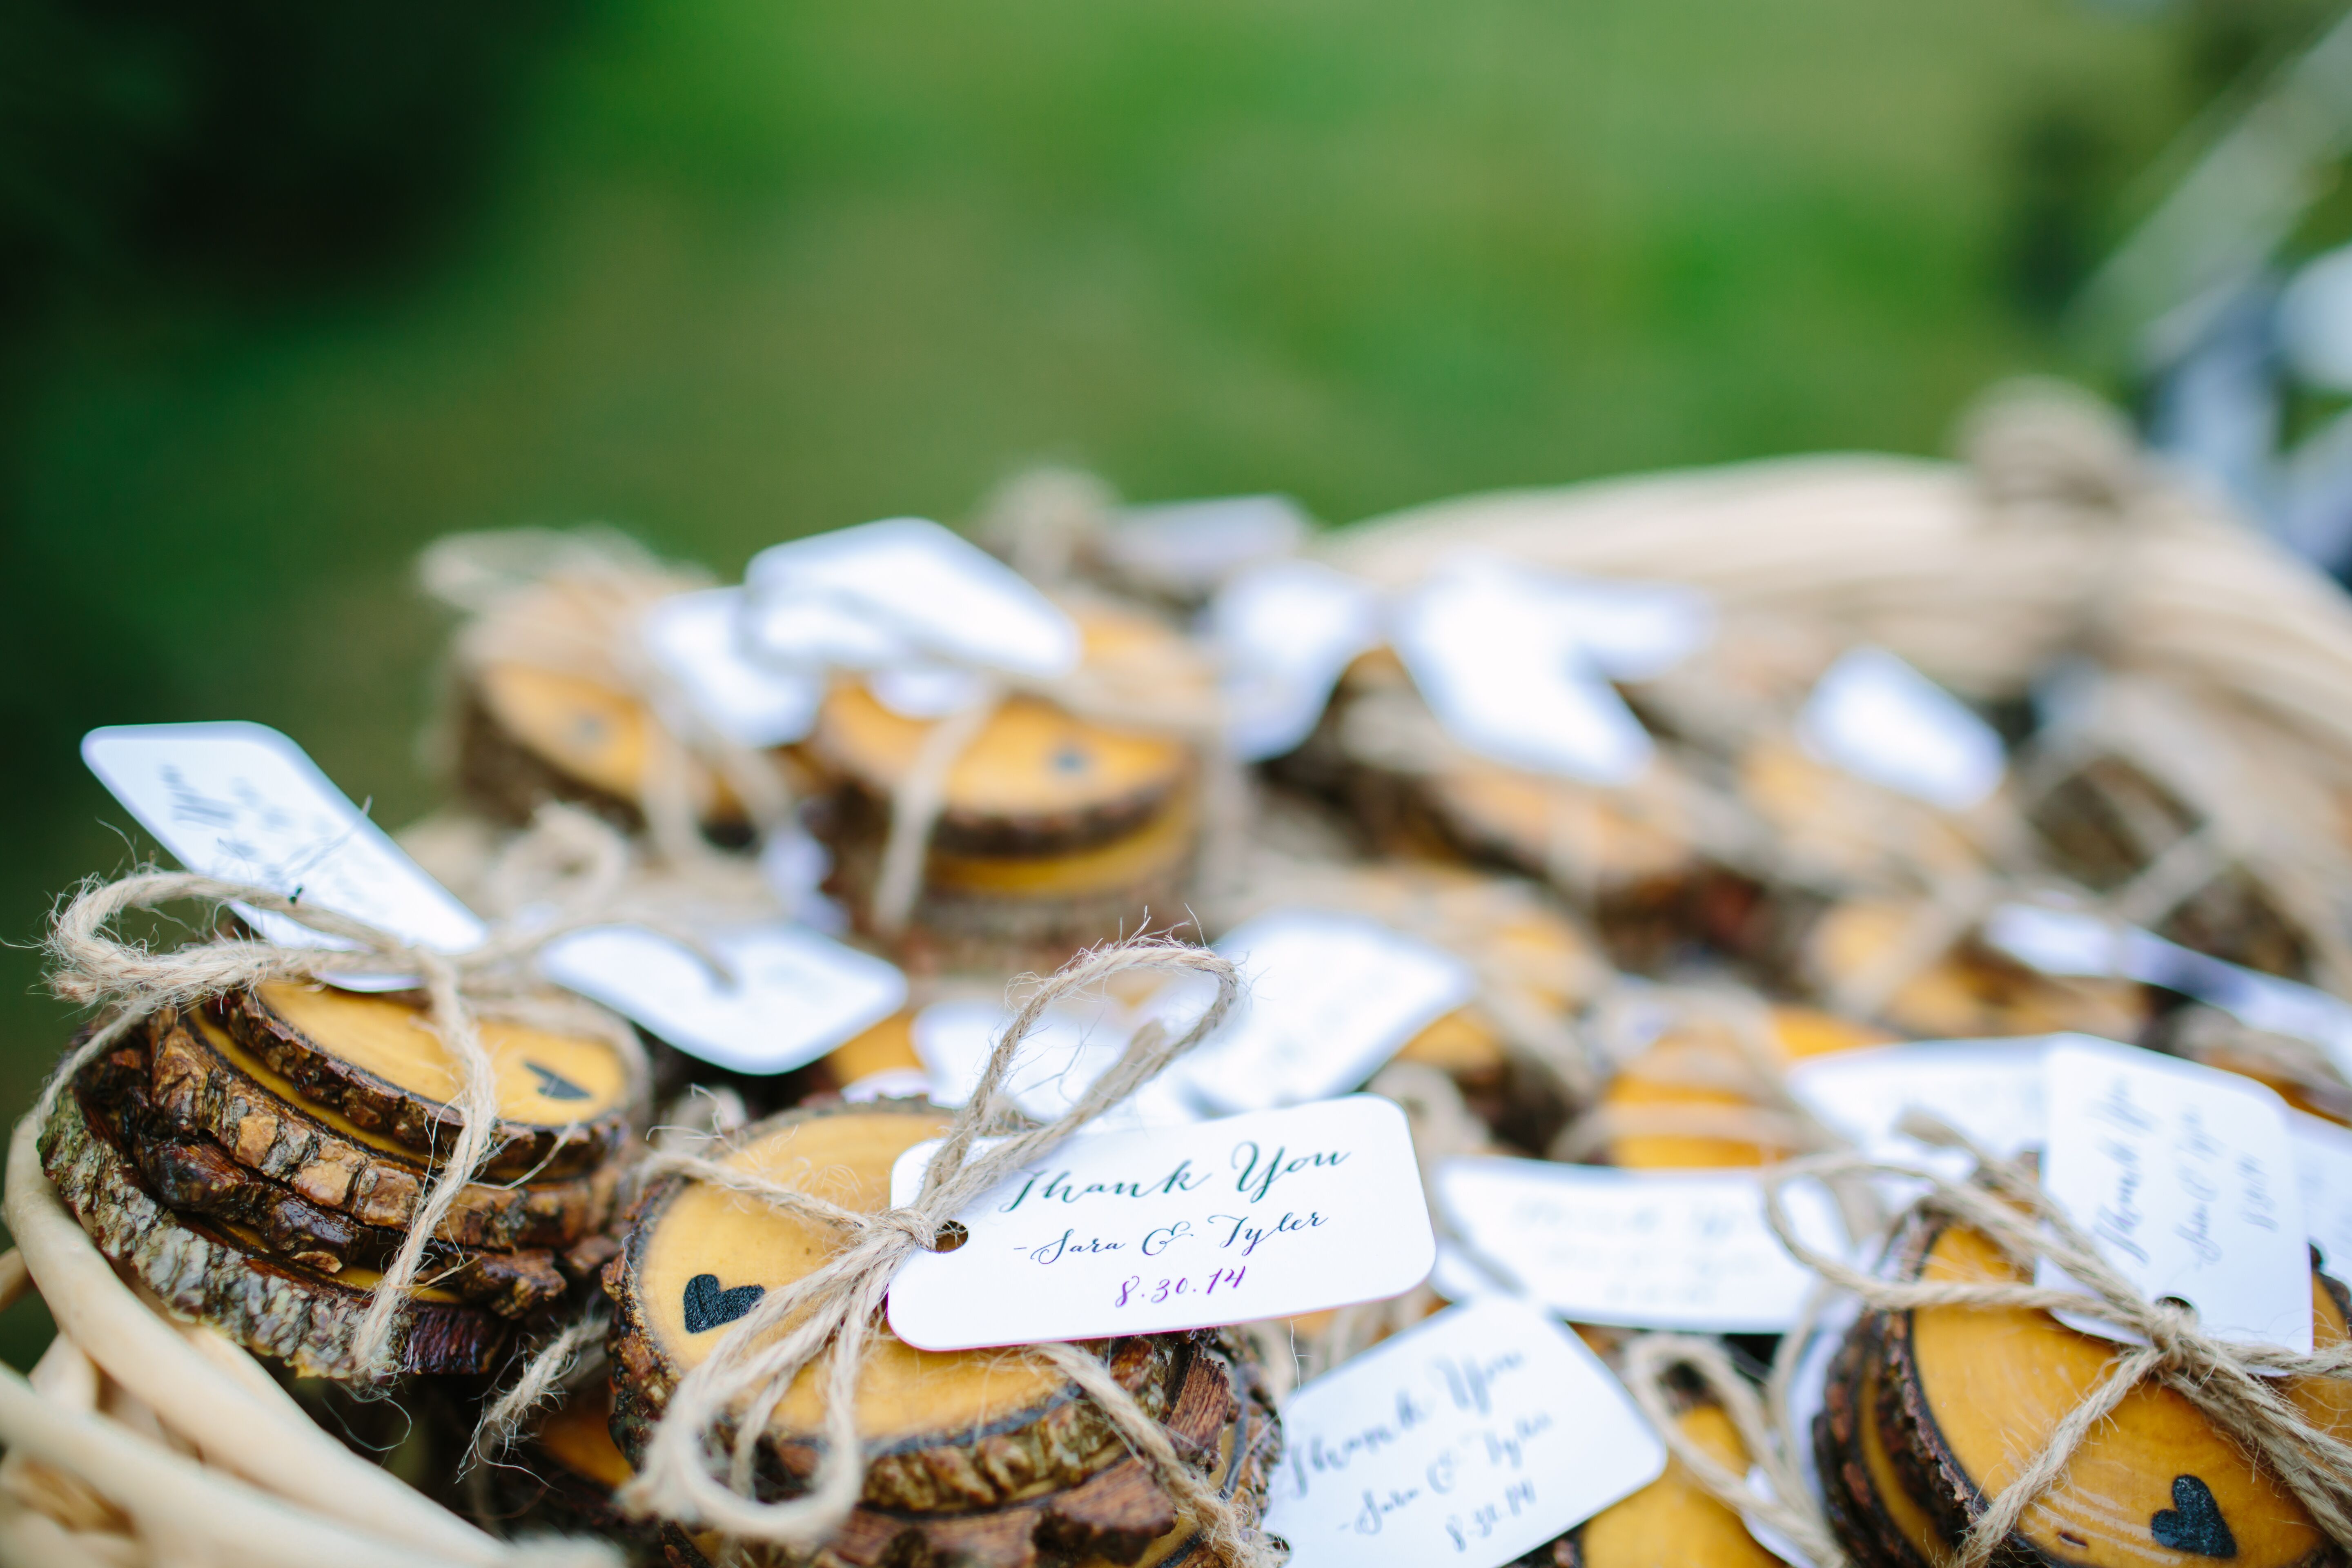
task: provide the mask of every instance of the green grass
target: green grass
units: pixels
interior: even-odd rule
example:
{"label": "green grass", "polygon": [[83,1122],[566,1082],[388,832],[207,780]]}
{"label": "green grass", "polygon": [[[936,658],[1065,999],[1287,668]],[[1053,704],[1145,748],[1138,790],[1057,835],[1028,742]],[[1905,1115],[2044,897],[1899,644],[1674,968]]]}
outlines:
{"label": "green grass", "polygon": [[[11,679],[58,692],[14,763],[39,784],[0,859],[0,933],[31,937],[51,890],[127,853],[68,749],[77,727],[110,719],[247,716],[281,724],[392,821],[434,800],[414,752],[440,627],[404,585],[416,546],[445,530],[602,518],[726,572],[776,538],[893,512],[960,516],[1009,468],[1041,456],[1087,462],[1138,499],[1281,488],[1335,522],[1461,490],[1822,447],[1936,450],[1964,400],[2002,374],[2065,364],[2003,296],[2021,127],[2055,109],[2089,124],[2116,187],[2188,117],[2171,27],[2063,0],[612,0],[544,66],[483,218],[419,278],[261,312],[165,300],[69,310],[37,340],[8,456],[11,563],[42,636]],[[18,1104],[61,1041],[58,1012],[12,1000],[0,1091]],[[19,952],[5,973],[29,991],[37,966]]]}

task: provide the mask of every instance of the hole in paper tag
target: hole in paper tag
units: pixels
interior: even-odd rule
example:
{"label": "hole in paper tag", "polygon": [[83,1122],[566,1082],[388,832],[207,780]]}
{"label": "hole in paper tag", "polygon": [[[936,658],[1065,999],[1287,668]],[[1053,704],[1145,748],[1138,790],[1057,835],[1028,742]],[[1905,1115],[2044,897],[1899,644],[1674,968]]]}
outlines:
{"label": "hole in paper tag", "polygon": [[[1364,1095],[1220,1121],[1071,1138],[956,1215],[971,1237],[954,1255],[917,1254],[890,1286],[887,1312],[893,1331],[916,1347],[939,1351],[1167,1331],[1288,1316],[1403,1293],[1427,1277],[1435,1250],[1404,1113],[1385,1099]],[[902,1153],[892,1171],[892,1203],[911,1202],[940,1142],[935,1139]]]}
{"label": "hole in paper tag", "polygon": [[[481,920],[433,879],[354,805],[289,738],[259,723],[226,722],[106,727],[91,731],[82,741],[83,760],[104,785],[182,865],[199,874],[258,885],[361,920],[418,945],[455,953],[479,944],[487,931]],[[286,946],[332,949],[351,946],[278,915],[240,909],[239,913],[268,941]],[[344,976],[352,988],[396,989],[414,982],[408,976]]]}
{"label": "hole in paper tag", "polygon": [[[2307,1354],[2313,1343],[2309,1265],[2298,1180],[2283,1102],[2267,1088],[2239,1076],[2137,1049],[2078,1037],[2053,1044],[2043,1060],[2049,1121],[2041,1184],[2090,1237],[2105,1259],[2152,1300],[2172,1295],[2193,1306],[2203,1331],[2223,1340],[2280,1345]],[[2087,1314],[2061,1312],[2060,1320],[2085,1332],[2120,1340],[2124,1331]],[[2080,1288],[2045,1258],[2035,1280],[2046,1289]]]}

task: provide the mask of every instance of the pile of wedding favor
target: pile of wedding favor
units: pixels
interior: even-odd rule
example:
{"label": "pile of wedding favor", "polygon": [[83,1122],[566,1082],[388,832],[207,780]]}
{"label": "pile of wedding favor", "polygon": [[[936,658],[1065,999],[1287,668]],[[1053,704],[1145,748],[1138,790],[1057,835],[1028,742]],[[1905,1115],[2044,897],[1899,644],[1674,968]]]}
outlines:
{"label": "pile of wedding favor", "polygon": [[2300,1564],[2352,1561],[2352,1334],[2335,1263],[2352,1250],[2352,609],[2144,460],[2103,411],[2045,388],[1979,416],[1966,465],[1825,459],[1461,502],[1329,534],[1268,497],[1124,509],[1079,475],[1036,474],[999,494],[968,533],[902,518],[779,543],[723,587],[603,531],[457,536],[426,553],[424,585],[459,614],[437,734],[447,805],[387,835],[286,735],[245,722],[103,728],[84,742],[89,766],[169,859],[62,902],[51,942],[57,988],[91,1016],[11,1150],[0,1300],[38,1289],[60,1332],[30,1380],[0,1376],[0,1560],[60,1563],[616,1562],[888,1568],[1433,1564]]}

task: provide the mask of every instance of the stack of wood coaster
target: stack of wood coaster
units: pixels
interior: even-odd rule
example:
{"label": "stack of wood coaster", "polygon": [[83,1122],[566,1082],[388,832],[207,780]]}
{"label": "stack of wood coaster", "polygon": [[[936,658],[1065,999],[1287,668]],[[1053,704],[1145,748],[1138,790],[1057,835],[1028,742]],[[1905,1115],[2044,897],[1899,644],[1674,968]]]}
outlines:
{"label": "stack of wood coaster", "polygon": [[[1609,1134],[1601,1151],[1611,1164],[1630,1169],[1667,1170],[1759,1166],[1805,1151],[1792,1130],[1784,1142],[1714,1134],[1705,1127],[1710,1113],[1745,1113],[1761,1125],[1769,1121],[1769,1109],[1743,1090],[1773,1064],[1750,1065],[1725,1025],[1711,1022],[1671,1028],[1626,1063],[1603,1089],[1600,1101]],[[1893,1035],[1814,1010],[1774,1005],[1764,1012],[1778,1064],[1890,1042]],[[1561,1151],[1580,1157],[1588,1151]]]}
{"label": "stack of wood coaster", "polygon": [[[884,1333],[861,1375],[858,1416],[868,1468],[860,1503],[834,1539],[812,1558],[765,1548],[748,1552],[753,1563],[827,1568],[950,1563],[972,1568],[1077,1568],[1080,1564],[1205,1563],[1195,1531],[1097,1409],[1055,1372],[1012,1351],[927,1353]],[[609,1348],[613,1382],[613,1436],[624,1456],[637,1460],[677,1383],[761,1297],[819,1267],[839,1238],[745,1198],[682,1178],[655,1184],[641,1199],[623,1252],[606,1268],[605,1285],[615,1304]],[[1207,1332],[1136,1337],[1088,1346],[1249,1522],[1257,1517],[1281,1439],[1255,1367],[1235,1335]],[[793,1110],[748,1131],[726,1163],[850,1207],[874,1212],[887,1206],[890,1167],[904,1150],[946,1131],[949,1116],[919,1100]],[[824,1410],[814,1375],[804,1373],[778,1405],[759,1446],[758,1491],[771,1500],[803,1491],[817,1463]],[[746,1544],[672,1527],[667,1537],[673,1563],[724,1561]]]}
{"label": "stack of wood coaster", "polygon": [[[633,637],[629,618],[573,584],[552,580],[516,592],[488,612],[476,628],[490,647],[543,647],[549,664],[506,657],[486,658],[463,671],[455,695],[456,782],[471,806],[495,820],[523,825],[544,801],[560,800],[592,809],[626,832],[645,826],[645,803],[656,768],[661,720],[636,694],[583,672],[611,661],[614,645]],[[752,829],[743,804],[723,778],[683,752],[672,763],[707,833],[720,842],[746,843]],[[654,598],[665,584],[654,582],[642,590]]]}
{"label": "stack of wood coaster", "polygon": [[[414,999],[272,982],[189,1010],[160,1012],[62,1092],[40,1142],[45,1164],[62,1198],[106,1254],[179,1315],[215,1325],[256,1352],[284,1360],[303,1376],[358,1377],[352,1334],[462,1126],[457,1068]],[[606,1237],[630,1110],[629,1068],[611,1043],[484,1020],[480,1037],[494,1063],[499,1115],[489,1156],[437,1227],[395,1339],[400,1371],[442,1373],[488,1371],[517,1326],[538,1323],[612,1254]]]}
{"label": "stack of wood coaster", "polygon": [[[1865,1313],[1844,1338],[1832,1364],[1811,1436],[1831,1521],[1849,1553],[1864,1568],[1923,1568],[1946,1560],[1975,1518],[2039,1455],[2057,1424],[2110,1373],[2118,1347],[2031,1310],[1930,1307],[1902,1313]],[[2061,1564],[2233,1563],[2240,1568],[2273,1568],[2340,1560],[2333,1545],[2294,1496],[2176,1391],[2150,1383],[2135,1387],[2082,1444],[2058,1483],[2031,1508],[1994,1561]],[[2017,1280],[2023,1274],[1978,1231],[1916,1211],[1898,1228],[1890,1259],[1896,1279],[1931,1281]],[[2352,1436],[2352,1394],[2330,1380],[2294,1380],[2282,1390],[2313,1424],[2340,1438]],[[2314,1270],[2312,1291],[2316,1343],[2324,1349],[2347,1338],[2344,1287]]]}
{"label": "stack of wood coaster", "polygon": [[[1203,780],[1196,745],[1178,734],[1088,719],[1036,697],[1003,701],[951,763],[902,947],[914,966],[1007,970],[1052,966],[1080,948],[1139,930],[1148,911],[1158,923],[1180,920],[1201,832]],[[840,680],[830,692],[802,756],[833,790],[817,831],[837,858],[832,890],[863,926],[869,926],[897,791],[913,772],[935,723],[895,713],[861,680]],[[1137,683],[1166,699],[1210,689],[1198,658],[1177,634],[1132,613],[1090,605],[1077,614],[1087,670],[1164,669],[1165,679]]]}
{"label": "stack of wood coaster", "polygon": [[1515,768],[1470,752],[1450,739],[1418,695],[1402,661],[1385,647],[1360,657],[1345,676],[1319,732],[1284,771],[1344,800],[1376,847],[1391,855],[1451,858],[1498,866],[1549,880],[1562,895],[1588,913],[1616,962],[1636,969],[1656,968],[1680,945],[1702,934],[1735,949],[1747,945],[1746,923],[1757,889],[1705,852],[1693,796],[1672,760],[1660,755],[1635,786],[1615,789]]}
{"label": "stack of wood coaster", "polygon": [[1939,923],[1925,900],[1873,897],[1847,900],[1825,910],[1805,935],[1801,963],[1805,978],[1821,994],[1833,998],[1891,963],[1900,977],[1875,1005],[1876,1016],[1892,1026],[1923,1038],[1969,1038],[2075,1031],[2122,1040],[2137,1039],[2147,1020],[2147,1000],[2138,985],[2124,981],[2044,975],[1964,931],[1939,951],[1913,949],[1916,933]]}

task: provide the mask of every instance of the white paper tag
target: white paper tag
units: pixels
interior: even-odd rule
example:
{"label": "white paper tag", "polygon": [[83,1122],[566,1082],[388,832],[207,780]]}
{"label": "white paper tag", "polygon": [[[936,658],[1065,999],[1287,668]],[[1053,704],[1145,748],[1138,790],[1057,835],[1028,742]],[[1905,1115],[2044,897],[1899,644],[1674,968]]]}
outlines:
{"label": "white paper tag", "polygon": [[[2044,1189],[2089,1234],[2105,1259],[2151,1298],[2178,1297],[2195,1306],[2202,1331],[2223,1340],[2282,1345],[2308,1354],[2313,1342],[2308,1258],[2298,1175],[2283,1103],[2269,1089],[2241,1076],[2129,1047],[2074,1037],[2052,1045],[2044,1059],[2049,1121],[2042,1179]],[[2117,1339],[2117,1331],[2090,1317],[2061,1312],[2061,1320],[2085,1331]],[[2077,1288],[2046,1258],[2037,1270],[2037,1283],[2051,1289]]]}
{"label": "white paper tag", "polygon": [[2085,911],[2018,903],[2000,906],[1985,921],[1980,931],[1986,943],[2047,974],[2124,978],[2179,992],[2221,1009],[2252,1027],[2301,1038],[2321,1047],[2338,1071],[2352,1077],[2352,1005],[2317,988],[2253,971],[2177,944],[2144,930],[2107,921]]}
{"label": "white paper tag", "polygon": [[1442,1311],[1297,1390],[1284,1409],[1285,1455],[1271,1484],[1265,1527],[1292,1545],[1291,1568],[1426,1568],[1438,1563],[1492,1568],[1517,1559],[1654,1480],[1665,1468],[1665,1449],[1621,1384],[1575,1334],[1523,1302],[1496,1297]]}
{"label": "white paper tag", "polygon": [[2288,1113],[2307,1237],[2320,1248],[2326,1273],[2343,1282],[2352,1271],[2352,1130],[2293,1109]]}
{"label": "white paper tag", "polygon": [[714,972],[700,956],[666,937],[640,927],[616,925],[587,929],[555,938],[539,954],[540,966],[551,980],[622,1012],[682,1051],[726,1069],[751,1074],[775,1074],[803,1066],[896,1011],[907,999],[907,981],[894,966],[807,929],[779,921],[717,930],[704,938],[712,953],[732,971],[731,976]]}
{"label": "white paper tag", "polygon": [[1071,617],[1012,569],[933,521],[901,517],[847,528],[768,548],[754,557],[747,569],[747,637],[762,656],[797,666],[871,668],[941,661],[1045,678],[1068,674],[1080,660],[1080,633]]}
{"label": "white paper tag", "polygon": [[1392,641],[1423,698],[1448,732],[1466,748],[1508,765],[1606,785],[1628,784],[1647,768],[1655,751],[1644,728],[1610,685],[1593,649],[1580,638],[1573,612],[1547,593],[1537,574],[1495,563],[1459,563],[1410,595],[1397,609]]}
{"label": "white paper tag", "polygon": [[1243,568],[1294,554],[1311,531],[1309,520],[1295,500],[1281,495],[1251,495],[1129,507],[1101,538],[1099,549],[1112,566],[1175,593],[1203,594]]}
{"label": "white paper tag", "polygon": [[1221,660],[1229,742],[1237,758],[1251,763],[1284,754],[1302,744],[1324,713],[1337,683],[1350,662],[1380,641],[1381,599],[1369,585],[1318,563],[1294,561],[1268,564],[1240,574],[1218,594],[1202,616],[1202,631]]}
{"label": "white paper tag", "polygon": [[1909,1043],[1839,1052],[1801,1060],[1790,1068],[1787,1079],[1790,1092],[1826,1125],[1843,1134],[1871,1158],[1908,1163],[1957,1163],[1962,1174],[1972,1163],[1964,1152],[1931,1150],[1897,1132],[1896,1124],[1913,1107],[1927,1111],[2003,1158],[2041,1144],[2045,1126],[2043,1055],[2052,1037]]}
{"label": "white paper tag", "polygon": [[[187,868],[199,874],[254,884],[367,922],[416,945],[453,953],[476,946],[487,933],[483,922],[405,854],[337,787],[293,741],[271,728],[245,721],[117,726],[95,729],[83,738],[81,752],[87,765],[151,835]],[[239,910],[262,935],[279,945],[331,949],[349,946],[278,915]]]}
{"label": "white paper tag", "polygon": [[1472,999],[1476,983],[1469,966],[1453,955],[1361,918],[1299,908],[1272,912],[1238,926],[1213,945],[1240,970],[1247,990],[1229,1022],[1178,1065],[1183,1082],[1192,1094],[1222,1110],[1257,1110],[1316,1100],[1358,1088],[1423,1028]]}
{"label": "white paper tag", "polygon": [[1816,758],[1860,777],[1948,810],[1962,811],[1981,802],[1998,787],[2005,769],[2005,751],[1998,732],[1962,703],[1891,652],[1865,646],[1846,652],[1821,677],[1798,719],[1800,743]]}
{"label": "white paper tag", "polygon": [[[1711,1332],[1779,1332],[1794,1324],[1816,1278],[1784,1249],[1764,1218],[1760,1184],[1750,1173],[1647,1173],[1509,1158],[1465,1157],[1444,1161],[1435,1181],[1442,1210],[1478,1260],[1570,1321],[1626,1327],[1685,1329]],[[1847,1246],[1828,1195],[1815,1185],[1789,1188],[1785,1205],[1808,1245],[1843,1257]]]}
{"label": "white paper tag", "polygon": [[[1404,1114],[1391,1101],[1367,1095],[1207,1122],[1072,1139],[958,1215],[971,1237],[957,1251],[919,1254],[901,1269],[888,1293],[888,1321],[901,1339],[924,1350],[948,1350],[1168,1331],[1297,1314],[1397,1295],[1422,1282],[1433,1264],[1434,1245]],[[910,1203],[938,1143],[934,1140],[900,1155],[892,1174],[893,1205]]]}
{"label": "white paper tag", "polygon": [[[1046,1014],[1023,1043],[1004,1089],[1019,1110],[1042,1122],[1060,1119],[1126,1049],[1139,1020],[1108,998],[1097,998],[1093,1006],[1061,1007]],[[976,1089],[996,1042],[1011,1016],[1000,1004],[971,1000],[949,1000],[932,1004],[918,1012],[911,1028],[912,1043],[928,1073],[929,1097],[940,1106],[961,1107]],[[1202,1120],[1171,1080],[1172,1073],[1163,1072],[1124,1104],[1088,1124],[1087,1131],[1181,1124]]]}
{"label": "white paper tag", "polygon": [[811,730],[824,695],[824,679],[811,670],[784,668],[755,658],[740,635],[746,596],[740,588],[721,588],[681,594],[657,602],[646,614],[639,631],[648,654],[677,687],[703,721],[720,734],[742,746],[757,749],[783,745],[804,738]]}

